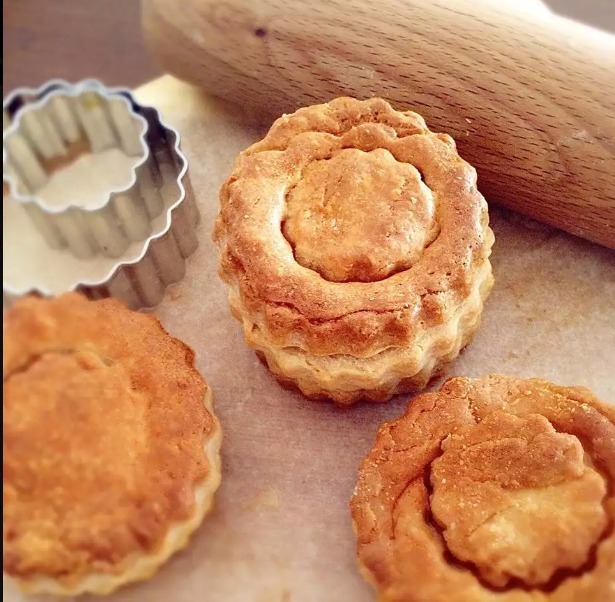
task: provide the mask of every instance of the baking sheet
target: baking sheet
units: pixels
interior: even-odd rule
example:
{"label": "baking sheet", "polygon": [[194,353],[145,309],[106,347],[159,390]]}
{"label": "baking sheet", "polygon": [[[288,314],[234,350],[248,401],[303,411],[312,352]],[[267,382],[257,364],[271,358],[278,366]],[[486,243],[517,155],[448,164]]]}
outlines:
{"label": "baking sheet", "polygon": [[[212,386],[223,427],[223,478],[213,513],[204,522],[187,549],[175,557],[150,581],[121,590],[107,599],[113,602],[369,602],[376,598],[356,570],[355,543],[347,507],[361,459],[371,447],[379,424],[404,412],[407,396],[383,405],[360,405],[344,410],[319,402],[312,402],[279,387],[243,341],[240,325],[229,315],[225,286],[216,278],[218,254],[211,238],[220,185],[229,173],[236,154],[264,133],[265,128],[252,126],[256,118],[240,109],[211,99],[170,77],[163,77],[138,91],[140,102],[157,105],[165,119],[182,133],[182,148],[190,162],[190,175],[202,215],[199,249],[189,259],[185,280],[169,289],[162,304],[154,310],[167,329],[197,350],[197,365]],[[606,402],[615,404],[615,256],[613,252],[492,207],[492,226],[496,236],[493,260],[496,283],[484,311],[482,328],[448,374],[476,376],[497,372],[526,377],[541,377],[560,384],[588,386]],[[6,602],[29,601],[5,581],[3,591]]]}

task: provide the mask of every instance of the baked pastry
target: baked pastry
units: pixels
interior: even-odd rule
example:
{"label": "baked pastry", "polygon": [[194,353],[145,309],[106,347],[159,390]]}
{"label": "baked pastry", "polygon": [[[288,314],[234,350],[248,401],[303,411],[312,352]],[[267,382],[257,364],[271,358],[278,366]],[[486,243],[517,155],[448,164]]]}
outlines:
{"label": "baked pastry", "polygon": [[381,602],[607,602],[615,599],[615,408],[602,404],[587,389],[559,387],[541,380],[526,380],[494,375],[482,379],[452,378],[439,391],[415,397],[402,417],[381,427],[374,447],[361,466],[358,484],[350,504],[357,537],[359,561],[365,577],[376,586]]}
{"label": "baked pastry", "polygon": [[220,482],[220,427],[213,413],[211,391],[193,365],[194,351],[168,335],[153,316],[131,311],[116,300],[89,301],[73,292],[54,299],[24,298],[4,314],[3,393],[3,569],[24,591],[71,595],[87,592],[106,594],[126,583],[147,578],[176,551],[183,547],[212,505],[212,497]]}
{"label": "baked pastry", "polygon": [[431,133],[417,113],[395,111],[385,100],[340,98],[329,103],[305,108],[276,120],[266,137],[240,154],[231,175],[220,191],[221,208],[213,236],[221,248],[220,277],[230,285],[229,299],[234,315],[242,322],[247,343],[257,351],[281,383],[295,385],[309,398],[329,398],[346,405],[362,398],[383,402],[396,393],[422,389],[432,377],[439,375],[469,341],[477,327],[484,302],[493,284],[489,256],[494,237],[488,226],[487,205],[476,187],[476,171],[458,156],[451,136]]}

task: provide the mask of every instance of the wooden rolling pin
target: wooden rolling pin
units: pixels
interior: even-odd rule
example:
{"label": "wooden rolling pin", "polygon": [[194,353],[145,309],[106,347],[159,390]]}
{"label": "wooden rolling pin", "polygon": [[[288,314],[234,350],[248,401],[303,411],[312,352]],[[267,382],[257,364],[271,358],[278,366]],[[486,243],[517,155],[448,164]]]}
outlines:
{"label": "wooden rolling pin", "polygon": [[164,69],[221,97],[276,115],[345,94],[358,97],[383,96],[397,108],[415,110],[424,116],[432,130],[448,132],[456,139],[461,155],[478,168],[480,189],[488,199],[585,238],[615,249],[615,37],[554,16],[534,2],[487,0],[309,0],[143,0],[143,25],[147,44]]}

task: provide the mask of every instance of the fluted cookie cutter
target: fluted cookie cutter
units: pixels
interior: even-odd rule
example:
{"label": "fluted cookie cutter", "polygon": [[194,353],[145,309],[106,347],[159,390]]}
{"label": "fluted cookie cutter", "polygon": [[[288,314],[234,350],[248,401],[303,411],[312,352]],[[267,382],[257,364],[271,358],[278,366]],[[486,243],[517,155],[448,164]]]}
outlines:
{"label": "fluted cookie cutter", "polygon": [[[127,89],[106,87],[95,79],[73,84],[55,79],[37,89],[21,88],[11,93],[3,102],[3,303],[8,305],[15,297],[30,293],[52,295],[68,290],[79,290],[92,298],[116,296],[133,308],[154,306],[162,299],[166,286],[182,279],[185,272],[185,260],[197,247],[196,227],[199,217],[187,173],[188,163],[180,149],[178,131],[164,123],[156,108],[141,106]],[[72,180],[69,190],[59,178],[62,174],[78,168],[80,180]],[[91,194],[95,183],[99,194]]]}

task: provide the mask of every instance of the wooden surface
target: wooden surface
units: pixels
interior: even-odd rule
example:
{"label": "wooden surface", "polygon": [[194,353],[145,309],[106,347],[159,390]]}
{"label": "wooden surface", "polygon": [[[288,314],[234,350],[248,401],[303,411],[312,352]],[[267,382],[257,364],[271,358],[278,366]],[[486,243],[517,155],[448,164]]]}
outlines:
{"label": "wooden surface", "polygon": [[412,108],[424,115],[432,129],[449,133],[456,139],[462,156],[478,168],[480,189],[486,198],[615,249],[615,37],[550,15],[544,6],[528,0],[506,3],[493,0],[438,0],[428,3],[417,0],[369,2],[365,0],[226,0],[185,0],[178,12],[175,0],[143,0],[146,42],[161,65],[168,71],[215,94],[276,115],[340,95],[383,96],[400,108]]}
{"label": "wooden surface", "polygon": [[[105,602],[374,602],[375,597],[358,572],[348,503],[356,481],[358,465],[372,445],[379,424],[402,413],[408,402],[407,395],[382,405],[361,404],[344,411],[325,403],[311,402],[280,387],[244,343],[241,325],[229,315],[226,286],[217,278],[218,252],[211,239],[220,185],[229,176],[236,154],[263,135],[250,111],[207,98],[168,76],[137,90],[139,101],[157,106],[168,123],[179,130],[202,220],[198,227],[199,247],[188,260],[184,281],[170,288],[154,312],[168,331],[195,349],[197,366],[211,384],[223,430],[223,476],[214,509],[186,548],[148,582],[123,589]],[[492,260],[496,281],[474,340],[452,367],[450,373],[476,376],[497,372],[524,377],[542,377],[557,383],[588,386],[607,403],[615,403],[615,324],[615,254],[608,250],[493,208],[490,219],[496,238]],[[5,583],[3,591],[5,602],[33,602]],[[101,602],[87,596],[79,602]]]}
{"label": "wooden surface", "polygon": [[5,96],[11,89],[25,85],[36,87],[50,79],[62,78],[72,81],[94,77],[109,85],[137,86],[159,74],[161,70],[153,64],[142,43],[138,0],[4,0],[3,5],[4,30],[3,51],[3,91]]}

